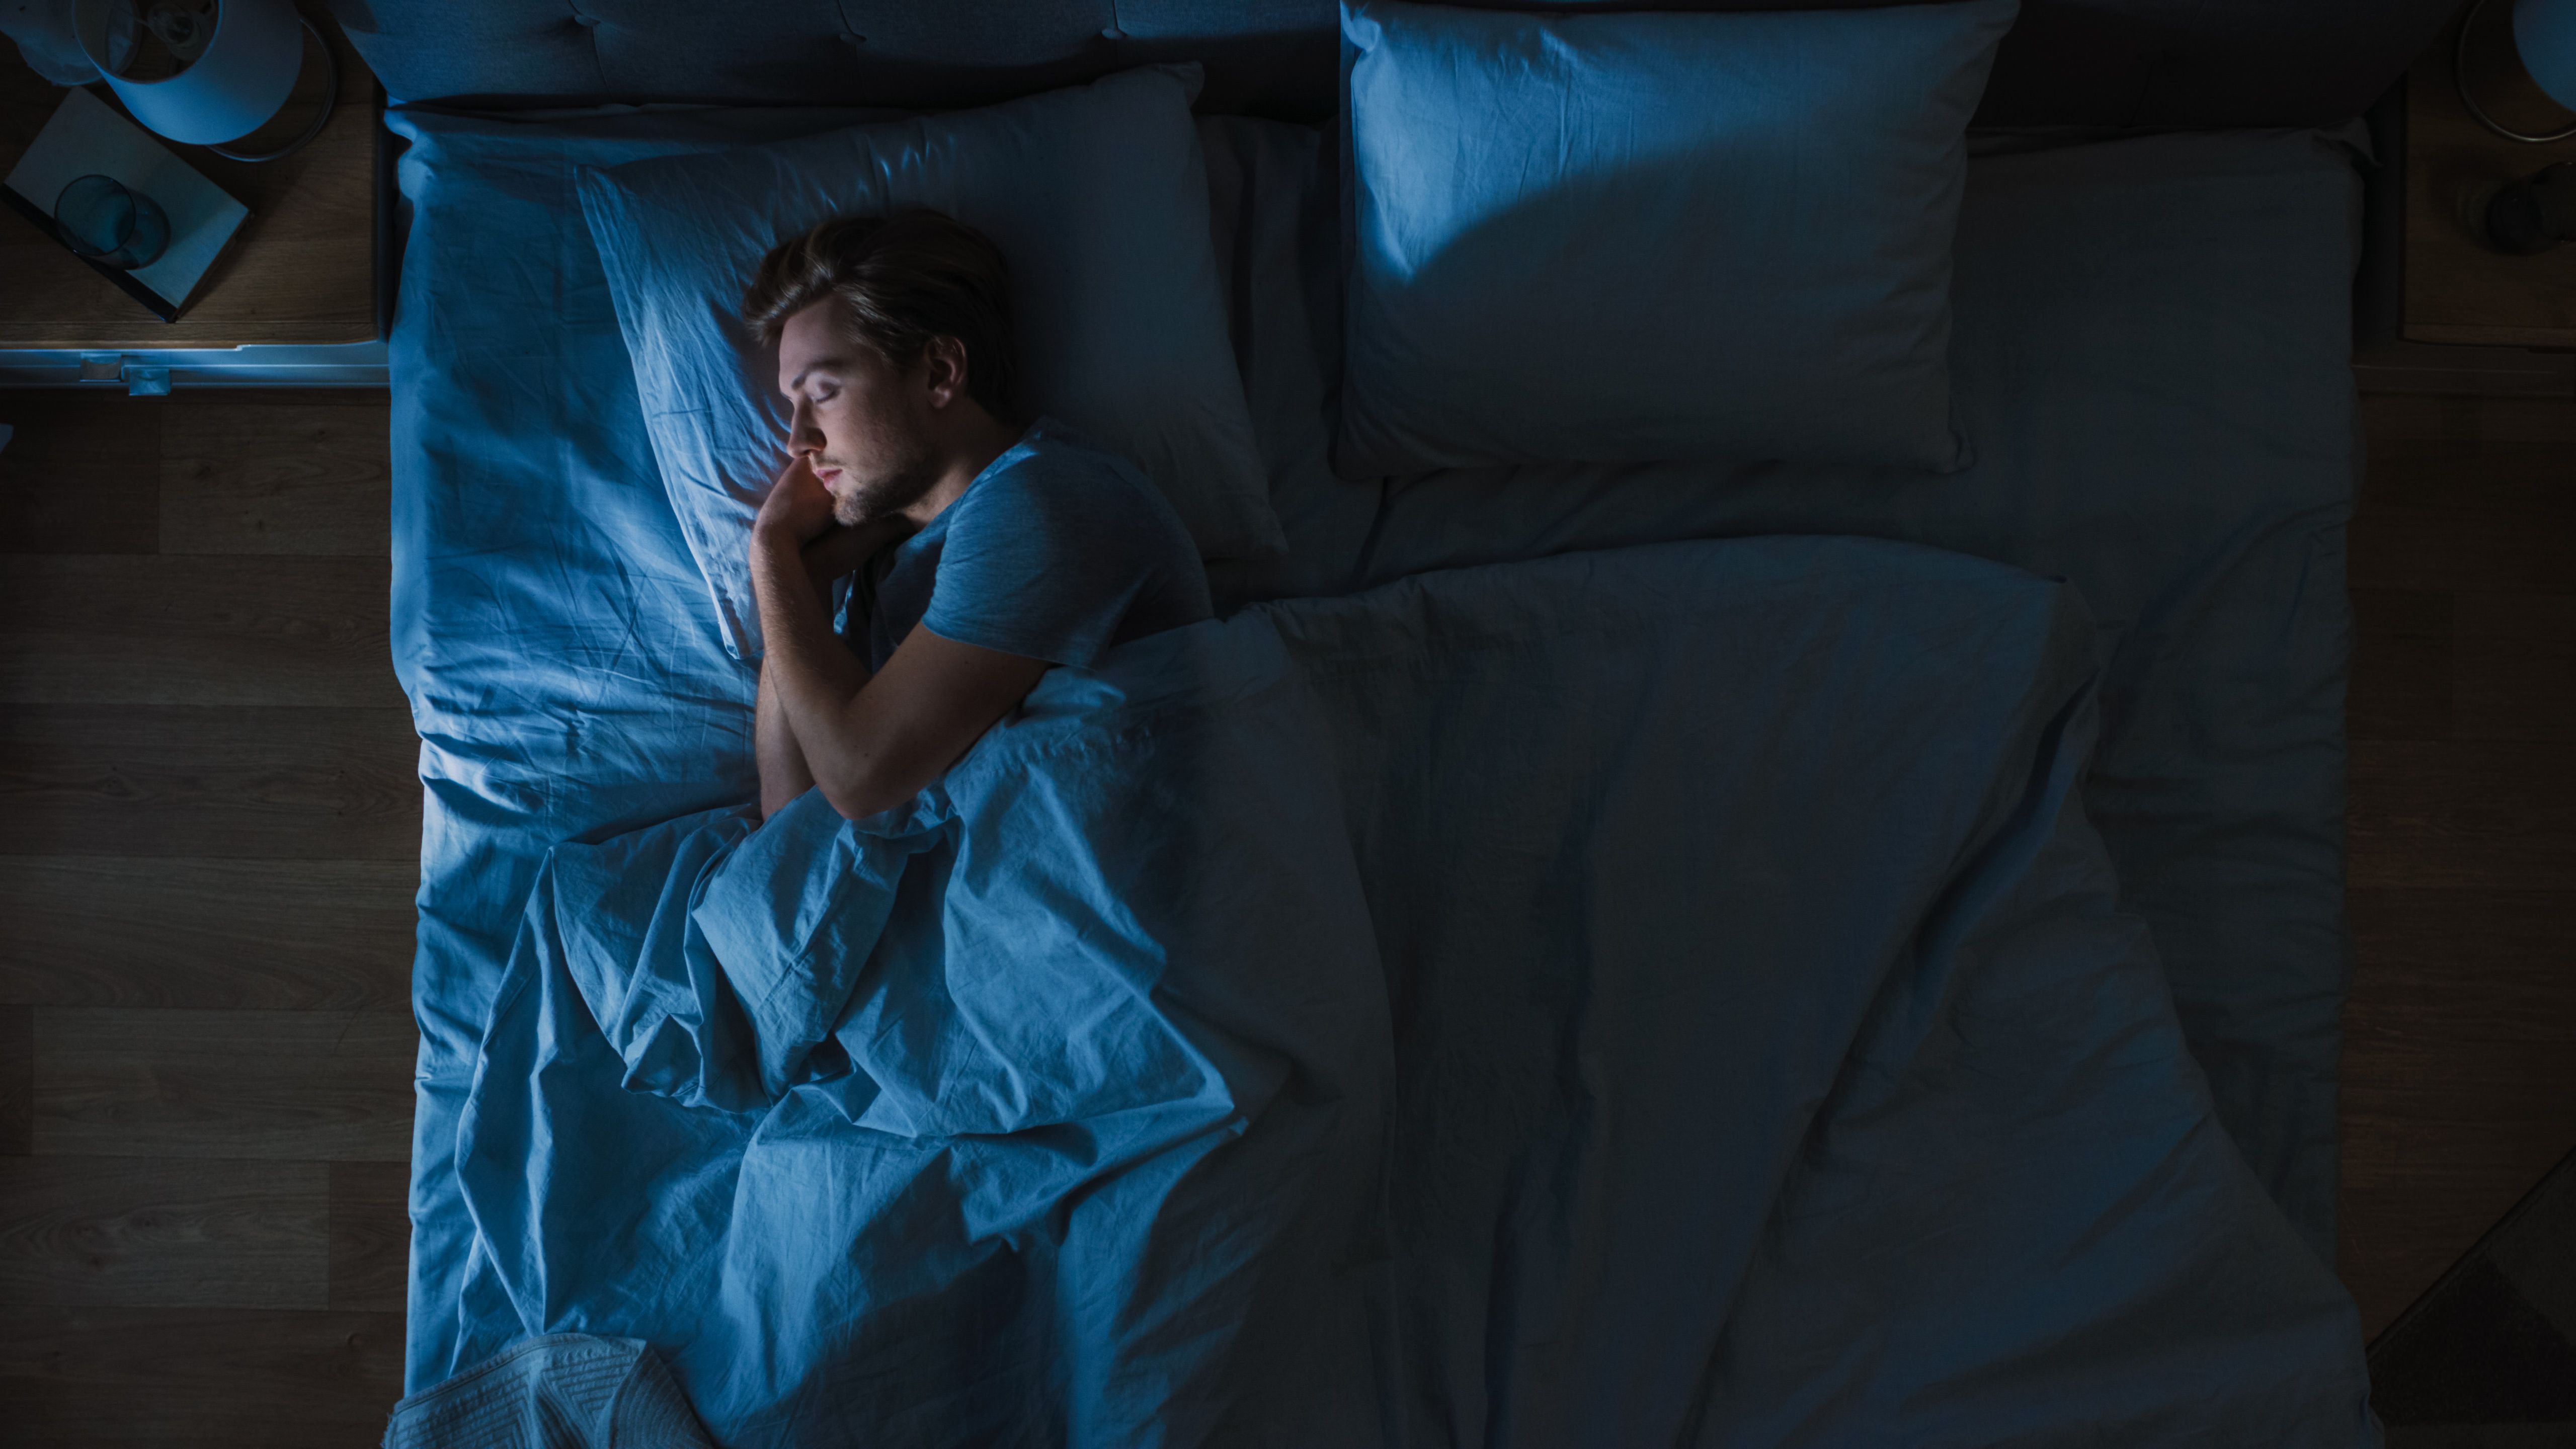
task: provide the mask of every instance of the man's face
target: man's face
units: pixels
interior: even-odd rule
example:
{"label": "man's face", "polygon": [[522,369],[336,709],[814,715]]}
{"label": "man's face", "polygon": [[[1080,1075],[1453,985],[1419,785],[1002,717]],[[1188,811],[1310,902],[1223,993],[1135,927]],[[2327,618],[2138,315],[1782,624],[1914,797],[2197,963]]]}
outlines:
{"label": "man's face", "polygon": [[802,456],[835,500],[835,519],[848,526],[893,513],[919,499],[937,480],[931,429],[932,410],[922,367],[902,371],[849,331],[834,300],[811,305],[788,318],[780,338],[780,387],[794,409],[789,447]]}

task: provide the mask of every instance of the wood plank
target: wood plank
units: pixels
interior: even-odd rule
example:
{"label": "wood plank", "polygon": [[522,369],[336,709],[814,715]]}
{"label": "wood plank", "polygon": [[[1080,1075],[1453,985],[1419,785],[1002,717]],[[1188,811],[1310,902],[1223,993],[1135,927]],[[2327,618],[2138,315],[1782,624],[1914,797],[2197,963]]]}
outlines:
{"label": "wood plank", "polygon": [[411,1224],[408,1210],[409,1162],[333,1162],[330,1167],[330,1238],[329,1303],[333,1309],[403,1311],[406,1305]]}
{"label": "wood plank", "polygon": [[381,558],[164,557],[69,556],[22,558],[0,571],[0,704],[146,704],[404,707],[388,651],[390,566]]}
{"label": "wood plank", "polygon": [[417,1037],[408,1012],[200,1011],[142,1008],[43,1008],[36,1011],[34,1152],[47,1156],[255,1158],[408,1161]]}
{"label": "wood plank", "polygon": [[0,1303],[20,1307],[158,1307],[323,1308],[327,1299],[328,1172],[323,1163],[0,1157]]}
{"label": "wood plank", "polygon": [[2351,595],[2355,624],[2355,646],[2347,697],[2347,734],[2353,739],[2437,740],[2450,737],[2453,684],[2453,595],[2441,592],[2355,588]]}
{"label": "wood plank", "polygon": [[2564,586],[2568,564],[2561,540],[2570,536],[2569,526],[2553,518],[2519,516],[2509,511],[2481,513],[2458,507],[2407,507],[2379,506],[2389,530],[2384,535],[2351,538],[2348,555],[2352,587],[2431,591],[2457,588],[2464,576],[2501,591],[2549,592]]}
{"label": "wood plank", "polygon": [[2576,814],[2576,763],[2562,747],[2527,742],[2354,740],[2349,745],[2348,884],[2354,888],[2456,887],[2549,890],[2576,880],[2576,835],[2566,825]]}
{"label": "wood plank", "polygon": [[[2537,890],[2362,887],[2347,892],[2347,913],[2357,958],[2352,998],[2391,1027],[2427,1037],[2576,1043],[2576,939],[2565,927],[2576,918],[2576,881],[2563,880]],[[2576,1096],[2559,1104],[2576,1113]]]}
{"label": "wood plank", "polygon": [[165,553],[346,555],[384,559],[390,548],[390,409],[387,394],[378,391],[208,390],[172,396],[161,431],[159,536]]}
{"label": "wood plank", "polygon": [[2384,340],[2356,347],[2353,363],[2356,384],[2362,392],[2477,394],[2491,396],[2548,397],[2576,401],[2576,356],[2534,352],[2521,347],[2432,345]]}
{"label": "wood plank", "polygon": [[52,1006],[130,1006],[301,1009],[399,1009],[407,1002],[416,923],[417,866],[411,861],[284,861],[0,856],[0,1001]]}
{"label": "wood plank", "polygon": [[2408,340],[2432,345],[2499,346],[2526,348],[2564,349],[2576,342],[2576,328],[2552,324],[2525,326],[2503,323],[2457,324],[2416,323],[2406,326],[2405,335]]}
{"label": "wood plank", "polygon": [[25,1156],[31,1151],[33,1110],[33,1024],[31,1008],[23,1006],[0,1006],[0,1156]]}
{"label": "wood plank", "polygon": [[2464,637],[2545,641],[2565,645],[2576,652],[2576,591],[2543,593],[2512,591],[2480,590],[2463,592],[2456,600],[2455,629]]}
{"label": "wood plank", "polygon": [[14,435],[0,454],[0,554],[55,553],[153,553],[158,546],[159,428],[165,399],[36,389],[0,390],[0,421],[13,425]]}
{"label": "wood plank", "polygon": [[[2371,441],[2370,457],[2360,496],[2364,506],[2383,504],[2405,507],[2444,506],[2479,514],[2519,510],[2561,520],[2569,514],[2568,490],[2576,483],[2576,463],[2568,456],[2570,441],[2533,438],[2498,439],[2392,438]],[[2457,580],[2460,587],[2493,587],[2485,575],[2473,573]]]}
{"label": "wood plank", "polygon": [[2461,738],[2576,743],[2576,594],[2496,593],[2463,594],[2456,624],[2454,684]]}
{"label": "wood plank", "polygon": [[416,747],[408,711],[396,709],[26,705],[0,710],[0,855],[223,856],[229,858],[417,859],[421,814]]}
{"label": "wood plank", "polygon": [[[171,151],[249,207],[250,215],[173,324],[163,322],[37,230],[19,223],[0,229],[0,274],[13,282],[0,292],[0,346],[88,348],[221,347],[254,343],[335,344],[374,338],[373,260],[375,81],[319,0],[299,5],[329,39],[341,66],[340,96],[324,129],[299,153],[270,163],[237,163],[198,146],[166,142]],[[10,56],[0,66],[0,172],[6,172],[60,102],[63,94]],[[269,126],[242,139],[245,147],[266,144],[263,137],[313,114],[296,96],[318,101],[326,70],[309,55],[287,109]],[[103,82],[91,89],[114,108],[123,109]]]}
{"label": "wood plank", "polygon": [[402,1388],[403,1322],[396,1313],[279,1310],[55,1308],[0,1306],[0,1416],[16,1449],[186,1445],[194,1449],[278,1449],[307,1445],[353,1446],[375,1443]]}
{"label": "wood plank", "polygon": [[[2365,394],[2360,401],[2360,411],[2374,462],[2383,448],[2393,443],[2435,441],[2468,444],[2525,442],[2556,443],[2576,441],[2576,412],[2559,399],[2387,394]],[[2457,456],[2483,464],[2485,460],[2472,451]]]}
{"label": "wood plank", "polygon": [[2576,447],[2549,443],[2448,443],[2429,440],[2373,442],[2368,474],[2360,493],[2360,515],[2369,521],[2350,535],[2350,576],[2354,588],[2563,592],[2576,580],[2566,541],[2576,537]]}

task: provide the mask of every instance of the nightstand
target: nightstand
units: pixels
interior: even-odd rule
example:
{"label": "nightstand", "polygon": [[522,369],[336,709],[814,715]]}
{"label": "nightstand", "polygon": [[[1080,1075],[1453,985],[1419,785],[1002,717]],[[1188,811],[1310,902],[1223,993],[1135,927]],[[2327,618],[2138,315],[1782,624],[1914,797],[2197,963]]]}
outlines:
{"label": "nightstand", "polygon": [[[2530,256],[2504,256],[2482,247],[2470,225],[2496,187],[2556,162],[2576,160],[2576,138],[2542,145],[2511,141],[2486,130],[2463,106],[2452,74],[2458,21],[2412,67],[2407,82],[2405,154],[2404,261],[2399,336],[2409,342],[2576,349],[2576,243]],[[2565,125],[2568,113],[2539,94],[2508,50],[2505,6],[2488,3],[2467,61],[2482,104],[2503,124],[2536,134]]]}
{"label": "nightstand", "polygon": [[[181,366],[200,374],[223,373],[236,348],[243,373],[276,372],[278,362],[370,361],[380,382],[388,277],[382,264],[390,162],[383,141],[381,88],[321,3],[301,5],[339,57],[340,86],[330,121],[303,150],[273,163],[241,163],[164,138],[161,143],[246,205],[251,214],[174,322],[164,323],[15,214],[0,215],[0,378],[36,382],[30,371],[61,371],[61,381],[114,382],[119,360]],[[0,45],[0,173],[14,163],[66,94],[27,68],[11,48]],[[308,64],[280,117],[239,144],[254,149],[293,138],[326,83],[318,65]],[[325,376],[291,379],[348,383],[347,368],[322,367]],[[117,105],[105,83],[93,83],[93,93]],[[243,382],[282,380],[244,374]]]}

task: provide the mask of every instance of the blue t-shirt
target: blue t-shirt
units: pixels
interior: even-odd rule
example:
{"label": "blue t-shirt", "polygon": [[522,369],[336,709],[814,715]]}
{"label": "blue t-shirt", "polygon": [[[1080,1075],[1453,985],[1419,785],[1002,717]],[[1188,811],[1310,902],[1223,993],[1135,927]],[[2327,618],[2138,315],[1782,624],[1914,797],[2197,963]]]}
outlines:
{"label": "blue t-shirt", "polygon": [[1088,667],[1105,651],[1128,640],[1212,618],[1209,588],[1196,548],[1169,501],[1127,461],[1074,440],[1061,425],[1041,418],[925,528],[863,569],[851,624],[865,610],[864,651],[872,670],[880,670],[917,623],[948,639],[1058,664]]}

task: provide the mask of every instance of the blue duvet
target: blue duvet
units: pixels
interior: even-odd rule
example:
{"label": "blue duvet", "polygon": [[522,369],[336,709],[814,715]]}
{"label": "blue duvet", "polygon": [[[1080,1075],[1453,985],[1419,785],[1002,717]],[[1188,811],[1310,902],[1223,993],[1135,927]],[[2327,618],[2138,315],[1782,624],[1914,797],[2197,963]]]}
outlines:
{"label": "blue duvet", "polygon": [[1346,601],[1263,607],[1114,650],[1097,673],[1061,670],[912,807],[849,824],[811,793],[761,827],[732,807],[553,851],[536,879],[458,1127],[457,1179],[518,1332],[642,1336],[661,1346],[712,1429],[729,1443],[1760,1443],[2213,1433],[2262,1422],[2274,1443],[2357,1443],[2365,1393],[2353,1313],[2216,1126],[2141,924],[2117,911],[2113,873],[2073,794],[2094,734],[2090,623],[2065,587],[1930,550],[1847,541],[1781,540],[1641,549],[1433,576]]}

